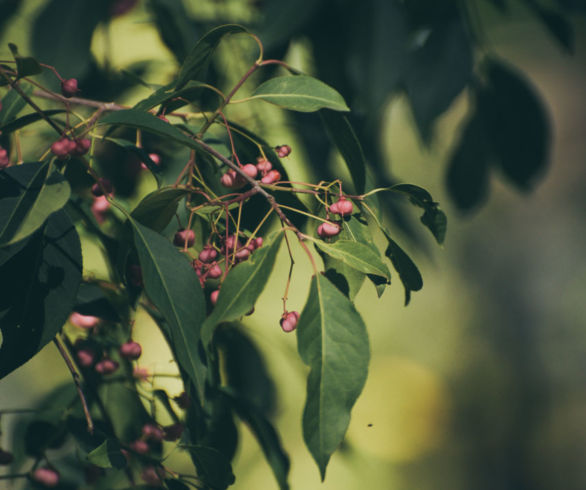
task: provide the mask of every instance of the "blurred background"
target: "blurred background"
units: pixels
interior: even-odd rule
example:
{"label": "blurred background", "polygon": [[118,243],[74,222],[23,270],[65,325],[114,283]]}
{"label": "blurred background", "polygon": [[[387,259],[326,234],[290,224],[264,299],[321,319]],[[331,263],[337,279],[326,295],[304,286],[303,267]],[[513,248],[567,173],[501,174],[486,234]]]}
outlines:
{"label": "blurred background", "polygon": [[[377,300],[372,284],[365,284],[356,301],[370,332],[372,359],[367,384],[354,409],[346,441],[332,459],[323,484],[300,434],[306,370],[297,354],[295,335],[284,335],[278,325],[281,289],[289,264],[284,254],[253,314],[244,320],[246,330],[264,355],[275,382],[278,400],[274,421],[291,460],[291,489],[477,489],[586,489],[586,258],[586,7],[580,0],[555,2],[479,0],[448,2],[370,0],[358,6],[346,1],[177,1],[113,2],[121,9],[105,23],[92,18],[91,1],[0,1],[0,59],[9,59],[8,42],[58,68],[64,77],[79,77],[83,96],[132,104],[151,92],[136,77],[154,85],[168,83],[191,45],[210,27],[228,22],[244,23],[263,40],[269,57],[285,58],[291,65],[321,78],[342,92],[354,112],[353,121],[363,142],[375,183],[408,182],[427,188],[449,217],[446,241],[441,249],[418,223],[418,211],[384,200],[391,227],[422,271],[424,286],[404,308],[404,292],[396,274],[390,288]],[[517,151],[533,155],[520,179],[503,164],[484,170],[476,188],[466,194],[453,176],[458,156],[465,154],[474,169],[489,151],[472,137],[464,151],[462,136],[480,106],[478,84],[487,81],[482,65],[490,58],[505,61],[540,100],[546,129],[537,141],[519,125]],[[338,157],[324,138],[315,136],[313,116],[286,113],[259,101],[235,106],[231,116],[256,128],[271,144],[288,144],[294,149],[285,166],[292,180],[321,179],[341,172]],[[52,344],[0,383],[0,408],[30,407],[70,376]],[[240,423],[241,440],[234,465],[236,489],[277,488],[269,467],[248,429]],[[249,38],[234,36],[223,42],[209,76],[224,88],[233,84],[256,58],[255,45]],[[142,365],[159,374],[174,371],[151,319],[141,314],[137,319],[137,340],[143,344]],[[306,300],[311,271],[298,250],[290,305],[300,310]],[[85,275],[99,277],[107,275],[99,247],[89,241],[84,244]],[[143,174],[127,192],[130,204],[154,188],[153,179]],[[155,384],[177,395],[181,386],[166,378],[157,378]],[[3,418],[3,445],[10,446],[12,415]],[[522,121],[522,108],[512,104],[511,121]],[[42,42],[46,31],[55,38],[52,46]],[[469,169],[463,175],[473,179],[479,172]],[[506,113],[498,123],[507,131]],[[252,80],[239,97],[255,85]]]}

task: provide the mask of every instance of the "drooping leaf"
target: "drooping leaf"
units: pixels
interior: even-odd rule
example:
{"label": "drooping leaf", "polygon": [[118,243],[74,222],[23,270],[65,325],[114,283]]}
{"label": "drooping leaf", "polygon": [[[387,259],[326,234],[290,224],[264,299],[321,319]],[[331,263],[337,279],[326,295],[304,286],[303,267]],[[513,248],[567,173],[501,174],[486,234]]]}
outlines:
{"label": "drooping leaf", "polygon": [[177,361],[181,368],[189,377],[196,387],[201,398],[203,398],[206,369],[199,350],[200,330],[205,314],[205,306],[203,294],[195,271],[186,259],[167,239],[129,217],[129,222],[132,227],[146,293],[164,317],[168,326],[168,336]]}
{"label": "drooping leaf", "polygon": [[366,164],[364,155],[362,148],[354,131],[347,118],[343,115],[334,111],[322,110],[320,115],[329,136],[340,152],[347,165],[351,175],[356,193],[360,194],[364,193]]}
{"label": "drooping leaf", "polygon": [[227,24],[216,28],[210,31],[199,40],[186,58],[181,68],[175,85],[177,89],[180,89],[190,81],[198,78],[207,65],[212,55],[223,37],[229,34],[234,34],[248,31],[242,26],[234,24]]}
{"label": "drooping leaf", "polygon": [[201,479],[205,485],[215,490],[222,490],[234,483],[235,479],[229,460],[218,451],[212,448],[198,445],[195,445],[186,447],[194,459],[199,479]]}
{"label": "drooping leaf", "polygon": [[182,197],[184,197],[188,191],[184,188],[174,187],[164,187],[149,194],[140,202],[132,212],[132,217],[142,224],[160,233],[169,223],[177,211],[178,204]]}
{"label": "drooping leaf", "polygon": [[[0,124],[0,131],[3,133],[9,133],[27,126],[43,119],[42,115],[36,112],[27,114],[13,121],[9,122],[4,125]],[[51,116],[57,114],[64,113],[65,111],[61,109],[56,109],[54,110],[47,110],[42,112],[47,116]]]}
{"label": "drooping leaf", "polygon": [[70,195],[70,188],[68,183],[60,173],[54,172],[47,176],[51,167],[46,163],[32,163],[9,167],[0,173],[0,226],[0,246],[9,245],[25,238],[41,227],[47,218],[54,212],[66,205]]}
{"label": "drooping leaf", "polygon": [[283,236],[281,232],[266,240],[266,244],[255,251],[247,261],[239,264],[230,271],[222,285],[214,310],[206,319],[202,327],[201,337],[205,347],[211,342],[216,325],[222,322],[233,321],[244,315],[252,309],[265,286],[272,270]]}
{"label": "drooping leaf", "polygon": [[369,357],[369,348],[367,332],[363,321],[351,302],[333,285],[323,276],[318,274],[312,280],[306,304],[300,316],[297,331],[298,348],[301,359],[311,367],[307,383],[307,399],[303,415],[303,429],[304,439],[319,468],[322,480],[325,476],[326,467],[331,455],[342,442],[349,423],[351,409],[362,389],[366,379]]}
{"label": "drooping leaf", "polygon": [[423,281],[420,273],[417,267],[407,254],[402,249],[390,236],[386,231],[384,233],[388,241],[388,246],[385,252],[385,254],[391,261],[395,269],[398,273],[405,290],[405,305],[408,305],[412,291],[419,291],[423,286]]}
{"label": "drooping leaf", "polygon": [[324,83],[312,77],[304,75],[297,76],[286,76],[276,77],[268,80],[256,88],[251,97],[253,99],[261,99],[286,109],[302,112],[313,112],[322,109],[331,109],[335,111],[350,111],[343,98],[336,90]]}
{"label": "drooping leaf", "polygon": [[36,59],[32,57],[24,57],[19,54],[17,46],[12,43],[7,44],[16,62],[18,76],[16,77],[19,78],[38,74],[42,72],[42,68]]}
{"label": "drooping leaf", "polygon": [[0,328],[2,332],[3,342],[0,351],[0,379],[30,359],[55,336],[65,322],[74,304],[77,291],[81,281],[82,263],[80,241],[73,225],[64,211],[59,211],[50,216],[43,228],[37,231],[17,253],[12,256],[10,248],[19,246],[19,244],[0,249],[0,257],[5,254],[11,256],[0,268],[0,277],[11,279],[10,288],[5,288],[0,298]]}
{"label": "drooping leaf", "polygon": [[87,461],[101,468],[124,468],[126,465],[126,458],[121,451],[120,445],[116,440],[108,439],[99,446],[90,452],[87,456]]}
{"label": "drooping leaf", "polygon": [[[187,101],[197,100],[203,91],[210,90],[211,94],[210,86],[196,81],[189,81],[185,86],[180,89],[175,89],[173,84],[167,85],[158,89],[148,97],[137,103],[134,107],[135,110],[147,111],[158,105],[163,104],[174,99],[183,99]],[[219,94],[213,92],[213,93],[219,101]],[[187,102],[183,102],[185,105]]]}

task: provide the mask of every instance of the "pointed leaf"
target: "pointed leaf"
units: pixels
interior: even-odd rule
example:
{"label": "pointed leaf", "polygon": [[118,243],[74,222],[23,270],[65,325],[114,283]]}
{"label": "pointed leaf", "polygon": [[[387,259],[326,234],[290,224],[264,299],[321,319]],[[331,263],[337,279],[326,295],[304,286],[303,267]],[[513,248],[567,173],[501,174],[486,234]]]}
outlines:
{"label": "pointed leaf", "polygon": [[178,204],[181,199],[189,191],[183,188],[169,187],[164,187],[149,194],[138,204],[131,214],[133,218],[142,224],[160,233],[169,223],[177,211]]}
{"label": "pointed leaf", "polygon": [[[26,105],[26,101],[22,98],[20,94],[13,89],[11,89],[6,94],[2,100],[2,107],[0,111],[0,125],[4,125],[12,121]],[[32,87],[28,84],[24,85],[20,84],[20,88],[29,96],[32,91]]]}
{"label": "pointed leaf", "polygon": [[[35,112],[33,113],[27,114],[13,121],[9,122],[4,125],[0,124],[0,132],[5,133],[9,133],[27,126],[43,119],[43,116],[39,113]],[[66,110],[58,109],[53,110],[47,110],[42,112],[46,116],[51,116],[57,114],[64,113]]]}
{"label": "pointed leaf", "polygon": [[126,458],[122,452],[119,444],[116,440],[108,439],[87,455],[87,461],[101,468],[124,468],[126,465]]}
{"label": "pointed leaf", "polygon": [[364,192],[365,184],[365,174],[366,168],[365,157],[359,141],[347,117],[334,111],[322,110],[320,114],[323,123],[330,138],[339,150],[347,165],[351,175],[356,193],[361,194]]}
{"label": "pointed leaf", "polygon": [[282,233],[277,233],[266,241],[265,245],[255,251],[247,261],[239,264],[230,271],[223,284],[213,311],[204,322],[202,329],[202,340],[205,347],[211,342],[216,325],[222,322],[233,321],[244,315],[252,309],[265,286],[272,269],[283,237]]}
{"label": "pointed leaf", "polygon": [[198,476],[206,486],[206,488],[212,488],[215,490],[222,490],[234,483],[235,479],[230,462],[223,454],[214,448],[196,445],[186,447],[195,462]]}
{"label": "pointed leaf", "polygon": [[[210,90],[210,86],[200,82],[194,81],[189,81],[185,86],[180,89],[175,89],[172,84],[159,88],[148,97],[137,103],[134,107],[135,110],[147,111],[158,105],[159,105],[176,98],[180,98],[188,100],[195,100],[203,90]],[[219,94],[213,92],[217,97],[219,100]]]}
{"label": "pointed leaf", "polygon": [[347,111],[351,110],[347,106],[342,96],[334,89],[322,82],[312,77],[304,75],[296,76],[283,76],[270,79],[265,82],[255,89],[251,97],[261,99],[274,104],[280,107],[301,112],[312,112],[322,109],[331,109],[337,111]]}
{"label": "pointed leaf", "polygon": [[41,227],[49,215],[65,206],[70,196],[70,188],[68,183],[60,173],[55,172],[47,177],[50,167],[47,163],[31,163],[7,168],[0,175],[0,206],[0,246],[5,246],[16,242],[25,238]]}
{"label": "pointed leaf", "polygon": [[16,62],[17,68],[18,78],[20,78],[41,73],[42,69],[40,65],[37,60],[31,57],[24,57],[19,55],[17,46],[13,43],[9,43],[8,45]]}
{"label": "pointed leaf", "polygon": [[200,330],[205,314],[205,302],[197,275],[187,260],[167,239],[129,217],[129,221],[132,227],[146,293],[164,317],[168,326],[168,334],[171,344],[171,348],[181,369],[187,374],[197,388],[199,396],[203,399],[206,370],[199,351]]}
{"label": "pointed leaf", "polygon": [[307,383],[307,399],[303,415],[303,429],[304,439],[319,468],[323,481],[330,456],[342,442],[350,420],[350,411],[362,389],[366,380],[369,357],[368,337],[364,323],[351,302],[333,285],[322,274],[312,278],[308,299],[300,317],[297,332],[298,348],[301,359],[311,367]]}
{"label": "pointed leaf", "polygon": [[417,267],[407,254],[402,249],[390,236],[387,232],[383,230],[388,242],[388,246],[385,252],[385,254],[391,261],[395,269],[398,273],[405,290],[405,305],[409,304],[411,291],[419,291],[423,286],[423,281],[420,273]]}
{"label": "pointed leaf", "polygon": [[180,89],[190,81],[196,79],[207,65],[213,53],[221,40],[225,35],[239,33],[247,32],[246,28],[242,26],[234,24],[228,24],[216,28],[207,33],[200,39],[186,58],[180,70],[176,83],[176,88]]}

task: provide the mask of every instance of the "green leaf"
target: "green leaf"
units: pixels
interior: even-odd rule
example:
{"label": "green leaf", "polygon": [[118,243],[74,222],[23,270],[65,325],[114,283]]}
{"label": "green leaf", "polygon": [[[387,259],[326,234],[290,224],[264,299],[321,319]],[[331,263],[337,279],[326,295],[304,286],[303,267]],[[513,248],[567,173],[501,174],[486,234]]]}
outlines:
{"label": "green leaf", "polygon": [[[36,112],[27,114],[13,121],[9,122],[4,125],[0,124],[0,131],[3,133],[9,133],[27,126],[43,119],[42,115]],[[51,116],[57,114],[64,113],[66,110],[57,109],[55,110],[47,110],[42,112],[47,116]]]}
{"label": "green leaf", "polygon": [[31,163],[7,168],[0,175],[0,206],[0,246],[10,245],[27,237],[39,228],[52,213],[62,208],[68,201],[70,194],[69,184],[61,174],[54,172],[47,177],[50,167],[47,163]]}
{"label": "green leaf", "polygon": [[[6,94],[2,100],[2,108],[0,111],[0,125],[4,125],[12,121],[26,105],[26,101],[22,98],[20,94],[13,89],[11,89]],[[21,83],[20,88],[29,96],[32,92],[32,86],[28,85],[29,84],[23,85]]]}
{"label": "green leaf", "polygon": [[351,110],[347,106],[342,96],[334,89],[322,82],[312,77],[304,75],[296,76],[283,76],[270,79],[257,87],[250,98],[252,99],[256,98],[261,99],[286,109],[302,112],[313,112],[322,109],[331,109],[337,111],[347,111]]}
{"label": "green leaf", "polygon": [[196,445],[191,446],[186,446],[195,462],[198,477],[206,486],[206,488],[210,487],[214,490],[222,490],[234,483],[235,479],[229,460],[220,452],[214,448]]}
{"label": "green leaf", "polygon": [[206,319],[202,327],[202,339],[204,346],[208,346],[212,339],[215,327],[220,323],[235,320],[249,312],[254,306],[264,287],[271,273],[283,236],[281,232],[267,239],[265,245],[255,251],[248,260],[239,264],[230,271],[223,284],[213,311]]}
{"label": "green leaf", "polygon": [[364,192],[365,184],[365,174],[366,166],[365,157],[359,141],[355,133],[346,116],[333,111],[323,110],[319,112],[323,123],[330,138],[339,150],[347,165],[351,175],[356,193],[361,194]]}
{"label": "green leaf", "polygon": [[388,246],[385,252],[385,254],[391,261],[395,269],[398,273],[405,290],[405,305],[408,305],[410,299],[411,291],[419,291],[423,286],[423,281],[420,273],[417,267],[407,254],[402,249],[390,236],[384,229],[383,231],[388,241]]}
{"label": "green leaf", "polygon": [[350,420],[350,412],[365,383],[370,355],[366,327],[351,301],[347,298],[323,276],[319,274],[312,279],[308,299],[300,317],[297,330],[298,350],[303,361],[311,367],[307,383],[307,399],[303,415],[303,433],[306,444],[319,467],[322,481],[325,477],[326,467],[331,455],[342,442]]}
{"label": "green leaf", "polygon": [[115,322],[120,321],[120,316],[118,312],[109,297],[97,283],[86,283],[81,284],[78,290],[74,311],[78,312],[84,315],[96,316],[107,321]]}
{"label": "green leaf", "polygon": [[[173,84],[166,85],[158,89],[148,97],[137,103],[134,107],[135,110],[147,111],[158,105],[162,104],[168,101],[178,98],[186,99],[188,101],[197,100],[203,90],[211,90],[209,85],[199,82],[193,81],[189,81],[185,86],[180,89],[175,89]],[[212,92],[219,98],[220,96],[216,92]]]}
{"label": "green leaf", "polygon": [[148,168],[153,174],[159,183],[159,177],[158,175],[161,171],[160,167],[152,160],[148,152],[144,150],[144,148],[137,147],[134,143],[120,138],[104,137],[103,139],[137,155],[141,161],[145,163]]}
{"label": "green leaf", "polygon": [[551,9],[543,7],[533,0],[525,0],[528,5],[540,19],[549,32],[569,54],[573,54],[575,45],[575,36],[572,25],[566,17]]}
{"label": "green leaf", "polygon": [[201,38],[196,44],[185,60],[181,68],[175,85],[178,90],[184,86],[191,80],[197,79],[207,65],[211,57],[224,35],[248,32],[246,28],[242,26],[234,24],[228,24],[216,28],[210,31]]}
{"label": "green leaf", "polygon": [[146,196],[141,201],[131,213],[133,218],[142,224],[160,233],[169,223],[177,211],[178,203],[189,191],[183,188],[169,187],[165,187],[152,192]]}
{"label": "green leaf", "polygon": [[409,197],[412,204],[424,209],[424,213],[421,217],[421,221],[432,233],[438,243],[441,244],[444,242],[447,226],[447,218],[444,212],[439,209],[437,202],[434,202],[432,197],[429,192],[422,188],[411,184],[397,184],[388,188],[389,191],[405,194]]}
{"label": "green leaf", "polygon": [[16,62],[18,76],[16,78],[20,78],[41,73],[42,72],[42,68],[36,59],[29,57],[24,57],[19,55],[17,46],[12,43],[7,44]]}
{"label": "green leaf", "polygon": [[[30,359],[48,343],[52,340],[65,322],[74,304],[82,273],[82,261],[80,241],[73,225],[64,211],[59,211],[48,218],[44,227],[40,230],[22,247],[18,244],[0,249],[0,277],[10,278],[10,287],[4,289],[0,299],[0,328],[2,332],[3,342],[0,351],[0,379]],[[21,247],[17,254],[11,254],[12,247]],[[4,255],[10,256],[7,261],[1,260]]]}
{"label": "green leaf", "polygon": [[199,395],[203,399],[206,369],[199,350],[200,330],[206,312],[204,299],[197,275],[187,260],[167,239],[129,217],[129,221],[132,227],[146,293],[164,317],[168,325],[168,335],[172,350],[180,367],[189,377],[196,387]]}
{"label": "green leaf", "polygon": [[126,458],[120,449],[120,445],[116,440],[108,439],[92,451],[87,456],[87,461],[101,468],[124,468],[126,465]]}
{"label": "green leaf", "polygon": [[150,0],[148,4],[149,8],[152,12],[155,22],[161,38],[165,44],[174,55],[178,62],[182,63],[186,57],[192,41],[196,37],[196,31],[183,3],[175,0]]}

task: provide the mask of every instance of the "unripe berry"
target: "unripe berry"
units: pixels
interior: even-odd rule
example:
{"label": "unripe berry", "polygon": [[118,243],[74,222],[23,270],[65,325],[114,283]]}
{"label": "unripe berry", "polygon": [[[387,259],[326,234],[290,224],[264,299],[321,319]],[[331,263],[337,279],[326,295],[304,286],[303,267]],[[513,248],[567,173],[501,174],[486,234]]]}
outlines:
{"label": "unripe berry", "polygon": [[182,229],[177,231],[174,237],[174,241],[173,242],[175,246],[182,247],[184,246],[187,240],[187,246],[188,248],[192,247],[195,241],[195,232],[191,229]]}
{"label": "unripe berry", "polygon": [[206,245],[199,254],[198,258],[202,262],[206,263],[210,263],[214,261],[218,255],[216,250],[212,247],[208,245]]}
{"label": "unripe berry", "polygon": [[262,183],[267,184],[272,184],[280,180],[281,179],[281,175],[279,171],[277,170],[270,170],[261,180]]}
{"label": "unripe berry", "polygon": [[279,157],[282,158],[287,157],[291,152],[291,147],[288,145],[282,145],[275,148]]}
{"label": "unripe berry", "polygon": [[132,341],[128,341],[120,346],[119,351],[121,356],[131,360],[135,360],[139,358],[142,353],[142,349],[140,344],[136,342]]}
{"label": "unripe berry", "polygon": [[164,431],[164,440],[169,441],[175,441],[180,438],[182,434],[184,429],[184,425],[180,423],[177,423],[163,427]]}
{"label": "unripe berry", "polygon": [[222,270],[219,265],[218,265],[214,263],[210,267],[208,271],[207,276],[213,279],[217,279],[222,276]]}
{"label": "unripe berry", "polygon": [[82,328],[89,329],[95,327],[100,323],[100,319],[98,317],[89,315],[84,315],[77,312],[73,312],[70,316],[69,320],[72,325]]}
{"label": "unripe berry", "polygon": [[324,222],[318,226],[317,232],[319,236],[323,238],[335,236],[339,234],[341,230],[340,226],[334,223],[328,222]]}
{"label": "unripe berry", "polygon": [[256,178],[258,174],[258,170],[256,166],[252,164],[247,164],[242,167],[242,171],[247,175],[252,178]]}
{"label": "unripe berry", "polygon": [[217,302],[220,291],[219,289],[215,290],[210,294],[210,300],[213,305],[215,305]]}
{"label": "unripe berry", "polygon": [[296,327],[298,322],[299,314],[296,310],[291,312],[285,312],[280,319],[280,323],[281,327],[284,332],[289,332],[294,331]]}
{"label": "unripe berry", "polygon": [[103,374],[105,375],[114,373],[118,369],[119,365],[116,361],[111,359],[107,358],[99,362],[95,365],[95,369],[99,374]]}
{"label": "unripe berry", "polygon": [[93,184],[91,190],[92,194],[96,197],[104,196],[104,189],[107,194],[111,194],[113,190],[113,186],[109,180],[104,178],[100,178],[99,181]]}
{"label": "unripe berry", "polygon": [[339,200],[331,205],[329,209],[331,213],[337,214],[343,217],[352,214],[353,209],[353,205],[351,201],[347,200],[343,195]]}
{"label": "unripe berry", "polygon": [[164,437],[164,433],[163,429],[152,423],[148,423],[143,425],[142,429],[142,433],[145,438],[156,441],[162,441]]}
{"label": "unripe berry", "polygon": [[55,470],[51,468],[45,467],[41,467],[36,469],[35,469],[31,476],[32,480],[37,482],[46,487],[56,487],[59,483],[60,478],[59,473]]}
{"label": "unripe berry", "polygon": [[61,92],[64,97],[69,98],[75,95],[79,91],[78,86],[78,81],[74,78],[69,79],[61,81]]}
{"label": "unripe berry", "polygon": [[147,442],[143,440],[136,440],[129,444],[130,449],[139,454],[145,454],[149,452],[150,448]]}
{"label": "unripe berry", "polygon": [[95,353],[89,349],[81,349],[76,352],[77,363],[81,366],[85,368],[89,368],[94,364],[96,357]]}
{"label": "unripe berry", "polygon": [[88,152],[91,146],[91,140],[86,138],[84,138],[79,140],[75,141],[75,147],[73,148],[71,153],[78,156],[82,156]]}
{"label": "unripe berry", "polygon": [[14,458],[13,454],[11,452],[0,449],[0,465],[7,465],[11,464]]}
{"label": "unripe berry", "polygon": [[262,157],[257,158],[257,162],[256,166],[259,172],[261,172],[263,176],[267,174],[272,168],[272,164],[266,159]]}

